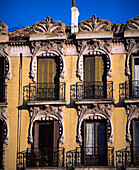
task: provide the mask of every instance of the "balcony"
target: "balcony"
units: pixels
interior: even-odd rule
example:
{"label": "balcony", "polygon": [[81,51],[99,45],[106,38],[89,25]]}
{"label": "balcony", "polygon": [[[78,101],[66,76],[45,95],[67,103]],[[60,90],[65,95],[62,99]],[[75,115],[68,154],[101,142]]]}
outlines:
{"label": "balcony", "polygon": [[27,168],[32,167],[51,167],[49,166],[58,167],[64,167],[64,161],[65,149],[61,147],[62,148],[46,148],[42,149],[34,148],[35,149],[28,148],[26,151],[20,152],[17,154],[17,169]]}
{"label": "balcony", "polygon": [[139,98],[139,80],[133,80],[131,81],[126,81],[125,84],[125,98],[128,98],[126,99],[131,98]]}
{"label": "balcony", "polygon": [[[73,150],[66,152],[66,165],[67,167],[82,166],[114,166],[114,147],[108,147],[108,148],[104,150],[100,150],[96,147],[86,147],[84,148],[78,147],[74,150]],[[90,151],[91,149],[91,153],[90,155]]]}
{"label": "balcony", "polygon": [[29,101],[44,101],[49,100],[47,101],[58,100],[65,100],[65,90],[66,84],[64,83],[56,83],[58,84],[54,83],[30,83],[29,85],[24,87],[23,91],[24,95],[23,94],[24,98],[24,102]]}
{"label": "balcony", "polygon": [[94,81],[96,82],[80,82],[76,83],[76,98],[77,100],[84,99],[112,99],[113,97],[113,82],[111,81],[104,82],[98,81]]}
{"label": "balcony", "polygon": [[134,146],[136,147],[127,147],[123,149],[116,151],[116,166],[119,167],[134,166],[135,166],[139,165],[139,146]]}
{"label": "balcony", "polygon": [[0,102],[6,102],[7,100],[7,85],[3,85],[0,89]]}

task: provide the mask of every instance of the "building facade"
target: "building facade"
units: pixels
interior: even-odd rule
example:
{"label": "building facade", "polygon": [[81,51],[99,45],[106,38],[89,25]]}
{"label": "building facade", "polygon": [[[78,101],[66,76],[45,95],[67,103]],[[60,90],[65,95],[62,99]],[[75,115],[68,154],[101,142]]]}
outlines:
{"label": "building facade", "polygon": [[[125,23],[119,23],[113,24],[109,21],[105,19],[100,19],[94,15],[90,19],[81,21],[78,25],[73,22],[70,27],[59,21],[55,21],[49,17],[30,26],[8,32],[8,26],[0,20],[0,162],[0,167],[7,170],[22,169],[30,169],[34,167],[47,169],[47,167],[62,168],[71,167],[75,169],[94,168],[102,169],[108,168],[110,169],[123,168],[131,169],[139,166],[139,17],[130,19]],[[73,13],[72,17],[76,16],[75,23],[77,23],[79,13],[75,4],[72,8]]]}

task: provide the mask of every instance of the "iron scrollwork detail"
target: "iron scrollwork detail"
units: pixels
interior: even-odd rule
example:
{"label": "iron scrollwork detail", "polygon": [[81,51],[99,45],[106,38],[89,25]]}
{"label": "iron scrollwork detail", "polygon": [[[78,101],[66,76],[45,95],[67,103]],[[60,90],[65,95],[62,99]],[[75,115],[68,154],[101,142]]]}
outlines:
{"label": "iron scrollwork detail", "polygon": [[97,120],[106,119],[108,124],[108,145],[110,145],[114,140],[113,133],[112,116],[113,111],[112,110],[112,104],[93,104],[93,109],[91,105],[78,105],[78,119],[77,136],[77,143],[78,141],[79,145],[82,145],[82,138],[81,131],[81,127],[83,120],[89,119],[92,120]]}
{"label": "iron scrollwork detail", "polygon": [[42,120],[40,119],[49,120],[57,120],[59,121],[60,129],[61,129],[60,132],[59,145],[61,146],[64,142],[64,124],[63,120],[64,114],[64,106],[58,106],[44,105],[46,106],[34,107],[30,107],[30,113],[29,111],[30,117],[30,121],[29,132],[28,141],[29,143],[33,143],[33,136],[32,132],[33,128],[33,125],[36,120]]}

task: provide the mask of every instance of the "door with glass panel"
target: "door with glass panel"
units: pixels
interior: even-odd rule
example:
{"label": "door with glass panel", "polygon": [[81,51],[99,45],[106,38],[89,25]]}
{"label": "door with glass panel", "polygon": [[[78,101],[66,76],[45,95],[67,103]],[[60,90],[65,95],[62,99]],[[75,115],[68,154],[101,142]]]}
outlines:
{"label": "door with glass panel", "polygon": [[106,58],[103,56],[84,56],[84,98],[88,99],[93,98],[104,98],[106,94],[106,89],[104,88],[106,81]]}
{"label": "door with glass panel", "polygon": [[38,100],[55,100],[59,98],[59,72],[60,68],[59,63],[59,58],[57,57],[48,57],[46,58],[42,57],[38,57],[38,68],[37,85],[37,96]]}
{"label": "door with glass panel", "polygon": [[88,122],[90,121],[84,121],[84,150],[83,148],[84,156],[84,164],[95,165],[106,165],[107,163],[107,130],[107,123],[104,119],[103,121],[94,121]]}
{"label": "door with glass panel", "polygon": [[135,97],[139,97],[139,56],[135,56],[137,57],[134,56],[134,62],[133,61],[134,65],[134,95]]}

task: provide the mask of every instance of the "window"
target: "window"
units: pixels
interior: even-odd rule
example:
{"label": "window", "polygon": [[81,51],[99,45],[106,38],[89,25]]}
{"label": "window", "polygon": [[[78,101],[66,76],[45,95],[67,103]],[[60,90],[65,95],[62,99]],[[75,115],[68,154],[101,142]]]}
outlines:
{"label": "window", "polygon": [[54,99],[58,99],[59,97],[59,76],[60,72],[59,59],[58,57],[48,57],[46,58],[38,57],[38,68],[37,85],[37,98],[40,100]]}

